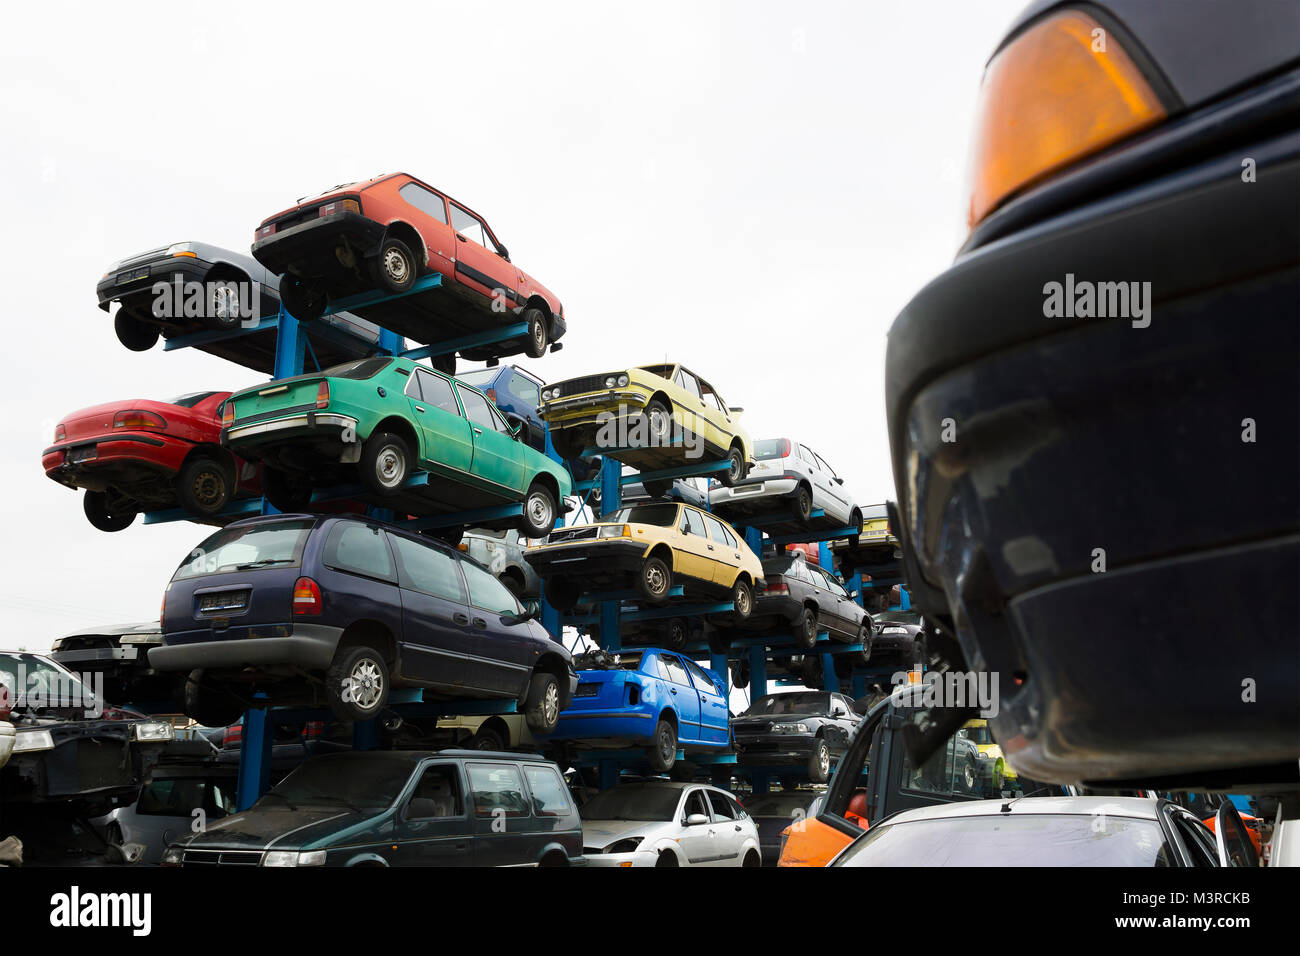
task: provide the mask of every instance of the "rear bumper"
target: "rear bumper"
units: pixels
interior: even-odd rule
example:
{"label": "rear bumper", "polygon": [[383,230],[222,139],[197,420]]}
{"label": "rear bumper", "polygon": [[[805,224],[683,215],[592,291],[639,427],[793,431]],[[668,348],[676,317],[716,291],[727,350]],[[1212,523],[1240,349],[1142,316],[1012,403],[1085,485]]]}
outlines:
{"label": "rear bumper", "polygon": [[[70,487],[80,487],[82,479],[100,472],[108,472],[125,464],[138,465],[146,471],[170,476],[178,473],[185,458],[194,447],[193,443],[160,433],[124,433],[106,437],[65,441],[46,448],[42,453],[42,465],[49,478]],[[69,460],[87,452],[93,452],[94,457],[77,461]]]}
{"label": "rear bumper", "polygon": [[255,259],[274,274],[279,275],[289,272],[308,278],[324,276],[341,270],[334,252],[337,247],[345,244],[361,257],[376,254],[385,231],[383,224],[357,213],[345,212],[337,215],[309,220],[254,242],[251,251]]}
{"label": "rear bumper", "polygon": [[237,423],[222,430],[222,443],[234,446],[252,447],[263,444],[278,443],[297,437],[337,437],[331,433],[351,429],[355,432],[358,420],[353,417],[331,412],[309,412],[270,420],[241,425]]}
{"label": "rear bumper", "polygon": [[331,662],[343,628],[295,623],[292,636],[223,639],[209,631],[181,633],[167,636],[168,645],[151,648],[148,657],[149,665],[159,671],[185,671],[196,669],[222,670],[249,667],[289,665],[313,670],[324,670]]}

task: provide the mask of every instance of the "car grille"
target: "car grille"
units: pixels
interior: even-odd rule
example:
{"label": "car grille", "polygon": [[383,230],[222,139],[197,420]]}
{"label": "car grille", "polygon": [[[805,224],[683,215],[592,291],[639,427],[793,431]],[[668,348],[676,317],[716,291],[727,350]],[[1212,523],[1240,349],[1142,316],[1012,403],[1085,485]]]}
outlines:
{"label": "car grille", "polygon": [[185,849],[183,853],[182,866],[259,866],[263,854],[262,850],[229,850]]}
{"label": "car grille", "polygon": [[579,683],[574,694],[575,697],[593,697],[598,695],[600,683],[588,682],[586,683]]}
{"label": "car grille", "polygon": [[[581,377],[568,380],[558,383],[559,397],[563,398],[571,396],[605,389],[604,382],[611,375],[605,374]],[[617,373],[613,376],[617,379]]]}
{"label": "car grille", "polygon": [[124,740],[112,738],[86,738],[76,742],[76,756],[77,790],[81,792],[129,787],[139,783],[133,779],[130,754]]}
{"label": "car grille", "polygon": [[314,207],[298,210],[274,221],[278,232],[283,231],[318,217],[319,207]]}
{"label": "car grille", "polygon": [[767,733],[769,729],[769,725],[765,723],[761,724],[749,725],[735,728],[734,732],[736,737],[760,736]]}
{"label": "car grille", "polygon": [[551,533],[548,538],[548,543],[559,543],[580,540],[593,539],[597,538],[598,530],[594,527],[587,527],[568,530],[558,530]]}

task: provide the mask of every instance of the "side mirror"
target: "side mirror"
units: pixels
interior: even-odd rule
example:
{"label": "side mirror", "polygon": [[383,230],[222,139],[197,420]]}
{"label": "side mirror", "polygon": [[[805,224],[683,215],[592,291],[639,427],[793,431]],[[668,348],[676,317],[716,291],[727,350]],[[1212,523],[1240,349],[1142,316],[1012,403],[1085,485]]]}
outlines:
{"label": "side mirror", "polygon": [[706,815],[698,813],[688,815],[685,822],[687,826],[694,826],[709,824],[709,819]]}
{"label": "side mirror", "polygon": [[737,406],[733,406],[728,408],[729,413],[740,414],[744,412],[744,408]]}
{"label": "side mirror", "polygon": [[508,416],[507,421],[512,436],[518,439],[523,429],[524,424],[522,420]]}
{"label": "side mirror", "polygon": [[497,252],[500,257],[507,262],[511,261],[508,250],[505,246],[498,246]]}
{"label": "side mirror", "polygon": [[1220,867],[1249,867],[1258,865],[1258,859],[1253,843],[1245,832],[1239,813],[1231,800],[1225,798],[1216,814],[1215,823],[1215,835]]}
{"label": "side mirror", "polygon": [[842,477],[837,476],[833,479],[838,485],[843,485],[844,481]]}

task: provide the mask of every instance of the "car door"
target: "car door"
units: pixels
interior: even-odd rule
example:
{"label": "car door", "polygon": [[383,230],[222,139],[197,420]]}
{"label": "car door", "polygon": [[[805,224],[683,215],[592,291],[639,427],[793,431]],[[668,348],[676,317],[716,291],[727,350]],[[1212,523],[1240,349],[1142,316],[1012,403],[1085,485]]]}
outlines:
{"label": "car door", "polygon": [[470,425],[474,446],[474,451],[471,471],[480,484],[505,498],[518,498],[525,490],[524,456],[521,447],[503,418],[490,404],[484,395],[473,388],[457,383],[457,390]]}
{"label": "car door", "polygon": [[829,466],[821,456],[814,453],[815,460],[818,466],[819,473],[824,476],[824,482],[822,486],[826,494],[825,502],[822,506],[828,515],[838,522],[848,524],[850,508],[848,493],[833,469]]}
{"label": "car door", "polygon": [[702,513],[690,507],[682,506],[678,518],[678,539],[675,543],[675,553],[676,571],[707,584],[713,582],[713,547],[708,537],[707,531]]}
{"label": "car door", "polygon": [[[455,235],[449,224],[445,198],[417,182],[408,182],[398,190],[399,198],[423,215],[411,218],[425,243],[429,268],[445,275],[453,274],[455,258],[457,254]],[[412,250],[418,257],[420,250]]]}
{"label": "car door", "polygon": [[711,789],[705,789],[704,794],[710,805],[712,818],[711,829],[712,833],[711,844],[713,860],[709,864],[715,866],[737,866],[741,863],[740,852],[745,833],[744,828],[736,816],[735,808],[724,793]]}
{"label": "car door", "polygon": [[417,768],[415,785],[399,806],[394,827],[395,859],[398,866],[464,866],[472,857],[472,838],[463,778],[458,762],[434,760],[423,763]]}
{"label": "car door", "polygon": [[741,558],[738,541],[730,535],[720,521],[709,514],[703,515],[709,534],[710,542],[709,551],[713,561],[712,568],[713,582],[721,588],[730,588],[739,571]]}
{"label": "car door", "polygon": [[729,710],[726,699],[721,695],[711,678],[693,661],[683,658],[685,664],[699,694],[701,713],[701,741],[725,745],[729,739]]}
{"label": "car door", "polygon": [[673,380],[681,389],[684,394],[679,396],[680,405],[674,412],[674,417],[681,426],[693,434],[706,437],[707,428],[704,423],[700,420],[704,405],[697,377],[687,369],[679,366]]}
{"label": "car door", "polygon": [[[681,829],[677,841],[685,854],[689,866],[709,866],[715,854],[712,847],[715,837],[712,830],[712,812],[702,787],[690,787],[686,792],[682,802],[678,822]],[[692,816],[697,814],[706,818],[704,823],[688,824],[687,820]]]}
{"label": "car door", "polygon": [[406,390],[413,420],[422,432],[425,461],[436,471],[448,473],[459,479],[471,471],[474,447],[470,424],[463,415],[449,380],[433,371],[418,367],[411,375]]}
{"label": "car door", "polygon": [[829,714],[829,719],[826,736],[829,747],[833,754],[840,754],[846,751],[854,724],[851,716],[852,712],[851,703],[841,695],[833,693],[830,695]]}
{"label": "car door", "polygon": [[722,448],[728,447],[736,429],[730,411],[714,388],[708,383],[700,378],[699,383],[703,404],[703,414],[710,423],[709,441]]}
{"label": "car door", "polygon": [[499,254],[493,238],[479,217],[451,201],[450,206],[451,225],[456,234],[455,273],[457,280],[494,299],[493,310],[500,310],[503,321],[515,308],[519,281],[517,270]]}
{"label": "car door", "polygon": [[454,556],[434,544],[389,531],[387,535],[397,561],[402,609],[403,630],[400,651],[401,677],[430,686],[460,689],[466,682],[471,622],[464,583]]}
{"label": "car door", "polygon": [[471,559],[461,557],[459,563],[467,588],[470,619],[465,682],[467,686],[497,696],[515,697],[522,693],[531,675],[537,644],[530,622],[519,618],[523,610],[520,604],[498,579]]}
{"label": "car door", "polygon": [[513,761],[470,761],[465,764],[471,795],[474,842],[474,865],[479,866],[513,866],[536,862],[539,837],[520,769]]}
{"label": "car door", "polygon": [[840,635],[856,634],[856,627],[850,618],[851,611],[845,604],[855,604],[840,583],[825,569],[808,566],[807,569],[816,580],[820,591],[819,598],[820,615],[826,627]]}
{"label": "car door", "polygon": [[674,654],[660,652],[659,657],[660,664],[666,671],[665,678],[668,682],[668,696],[678,716],[678,738],[681,743],[695,743],[700,741],[701,709],[699,695],[681,658]]}

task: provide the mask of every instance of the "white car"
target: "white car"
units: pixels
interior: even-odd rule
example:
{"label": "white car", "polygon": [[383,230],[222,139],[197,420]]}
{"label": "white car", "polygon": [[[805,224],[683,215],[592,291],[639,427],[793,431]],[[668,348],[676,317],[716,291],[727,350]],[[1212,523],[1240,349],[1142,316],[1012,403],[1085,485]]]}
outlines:
{"label": "white car", "polygon": [[761,866],[761,853],[756,825],[735,797],[713,786],[664,780],[622,784],[599,793],[580,808],[583,827],[584,856],[588,865],[614,867],[655,866]]}
{"label": "white car", "polygon": [[[754,462],[741,480],[728,487],[711,481],[709,496],[710,509],[738,526],[744,525],[746,518],[768,517],[788,512],[790,525],[794,530],[850,527],[862,530],[862,513],[842,481],[823,459],[806,446],[787,438],[759,440],[754,445]],[[763,523],[764,531],[779,530],[782,523],[769,520]]]}

